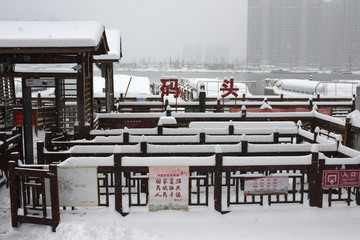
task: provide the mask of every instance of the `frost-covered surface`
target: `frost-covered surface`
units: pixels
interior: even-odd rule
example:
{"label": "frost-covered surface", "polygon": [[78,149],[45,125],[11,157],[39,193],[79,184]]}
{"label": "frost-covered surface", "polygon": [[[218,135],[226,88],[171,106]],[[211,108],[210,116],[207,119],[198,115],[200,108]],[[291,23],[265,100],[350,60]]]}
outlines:
{"label": "frost-covered surface", "polygon": [[[313,145],[314,144],[248,144],[248,152],[254,153],[269,152],[274,152],[272,153],[279,152],[310,152]],[[318,144],[319,150],[320,151],[337,151],[337,145],[334,141],[334,143],[326,144]]]}
{"label": "frost-covered surface", "polygon": [[123,157],[122,160],[122,166],[214,166],[215,164],[215,154],[214,156],[206,157]]}
{"label": "frost-covered surface", "polygon": [[282,94],[287,97],[290,96],[305,96],[309,97],[314,96],[318,93],[322,96],[333,97],[352,97],[356,92],[357,82],[358,84],[359,80],[344,81],[322,82],[315,81],[311,81],[307,79],[265,79],[266,83],[268,84],[267,88],[272,89],[275,94]]}
{"label": "frost-covered surface", "polygon": [[58,165],[58,167],[89,167],[108,166],[114,166],[114,156],[112,155],[108,157],[71,157],[67,159],[63,162]]}
{"label": "frost-covered surface", "polygon": [[[71,147],[69,150],[61,151],[62,153],[73,154],[83,154],[87,153],[102,154],[126,153],[136,153],[140,152],[140,144],[135,144],[137,145],[121,145],[123,146],[117,145],[103,145],[91,146],[93,145],[85,146],[79,146],[79,145]],[[43,151],[47,153],[49,152],[45,151]]]}
{"label": "frost-covered surface", "polygon": [[274,156],[266,157],[268,156],[252,157],[232,157],[224,156],[223,159],[223,166],[250,166],[279,165],[310,165],[311,163],[312,156],[310,153],[309,155],[303,156]]}
{"label": "frost-covered surface", "polygon": [[342,126],[345,126],[345,121],[340,119],[336,118],[326,115],[320,113],[316,111],[313,111],[315,117],[323,120],[327,120],[326,121],[338,124]]}
{"label": "frost-covered surface", "polygon": [[[200,153],[215,153],[216,147],[220,146],[219,145],[211,144],[205,144],[193,146],[185,145],[159,145],[149,144],[148,143],[147,148],[148,153],[195,153],[193,152]],[[237,144],[232,144],[220,145],[222,149],[223,152],[241,152],[241,143]]]}
{"label": "frost-covered surface", "polygon": [[161,116],[165,116],[165,113],[99,113],[101,114],[97,114],[97,116],[99,119],[104,118],[115,118],[113,119],[122,118],[160,118]]}
{"label": "frost-covered surface", "polygon": [[109,50],[107,54],[103,55],[98,55],[94,56],[94,59],[97,60],[109,60],[118,61],[120,58],[120,32],[117,30],[110,29],[106,29],[105,31],[108,45],[109,46]]}
{"label": "frost-covered surface", "polygon": [[190,136],[178,136],[174,137],[164,136],[130,136],[129,139],[130,142],[138,142],[145,141],[151,143],[194,143],[198,143],[200,142],[200,138],[199,133],[198,135]]}
{"label": "frost-covered surface", "polygon": [[15,47],[96,47],[99,43],[105,28],[100,22],[88,21],[0,21],[0,47],[12,48]]}
{"label": "frost-covered surface", "polygon": [[356,150],[350,148],[342,145],[343,144],[340,144],[338,150],[341,153],[351,157],[358,157],[360,154],[360,152]]}
{"label": "frost-covered surface", "polygon": [[264,135],[260,136],[254,135],[239,135],[235,136],[235,135],[222,136],[218,136],[206,135],[205,141],[209,143],[220,142],[240,142],[241,140],[251,142],[259,142],[257,143],[266,142],[273,142],[274,140],[274,135],[272,134],[268,135]]}
{"label": "frost-covered surface", "polygon": [[336,165],[353,164],[360,164],[360,154],[358,157],[348,158],[329,158],[325,157],[325,164],[328,165]]}
{"label": "frost-covered surface", "polygon": [[189,128],[202,128],[200,127],[209,128],[213,128],[228,127],[229,125],[233,125],[235,129],[238,128],[247,128],[254,129],[261,128],[261,129],[265,128],[269,128],[274,129],[275,127],[280,128],[290,128],[295,127],[295,123],[291,121],[276,121],[268,122],[260,121],[262,122],[256,121],[216,121],[212,122],[196,121],[197,122],[192,122],[189,124]]}
{"label": "frost-covered surface", "polygon": [[324,208],[309,207],[307,201],[303,204],[278,204],[259,206],[251,206],[231,207],[231,212],[227,214],[221,214],[215,211],[212,206],[206,207],[190,207],[189,212],[179,211],[167,211],[149,212],[145,209],[124,217],[114,210],[114,197],[110,196],[110,207],[76,208],[72,210],[60,210],[61,220],[56,233],[52,232],[50,227],[30,224],[23,224],[18,228],[11,228],[11,221],[9,191],[3,187],[0,191],[0,239],[45,240],[77,240],[81,239],[92,240],[166,240],[170,239],[177,240],[189,239],[194,240],[204,239],[209,240],[229,239],[230,240],[240,239],[255,240],[265,239],[270,240],[317,240],[321,239],[334,240],[342,239],[351,240],[358,240],[359,236],[357,231],[360,212],[360,208],[352,202],[350,208],[344,203],[336,202],[329,208],[326,203],[328,198],[324,198]]}
{"label": "frost-covered surface", "polygon": [[347,115],[349,116],[346,117],[350,118],[350,121],[351,125],[356,127],[360,128],[360,111],[358,110],[356,110],[354,111]]}

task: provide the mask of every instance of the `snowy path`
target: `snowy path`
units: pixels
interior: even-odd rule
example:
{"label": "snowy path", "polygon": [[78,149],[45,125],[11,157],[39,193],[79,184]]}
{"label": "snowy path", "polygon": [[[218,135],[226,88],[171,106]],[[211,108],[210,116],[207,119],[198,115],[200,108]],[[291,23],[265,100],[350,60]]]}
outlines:
{"label": "snowy path", "polygon": [[8,240],[17,239],[73,240],[84,239],[90,240],[94,239],[105,240],[111,239],[141,240],[150,239],[154,240],[163,239],[171,239],[175,240],[186,239],[248,239],[272,239],[281,240],[296,239],[319,240],[324,239],[328,240],[335,239],[358,240],[359,236],[357,230],[360,219],[360,207],[353,204],[349,207],[344,203],[336,203],[330,208],[325,204],[323,209],[308,207],[307,203],[302,205],[298,204],[263,206],[244,206],[233,209],[230,213],[223,215],[216,212],[210,207],[190,208],[190,212],[176,212],[172,211],[131,213],[127,217],[123,217],[115,211],[113,202],[110,207],[80,208],[73,210],[61,211],[61,221],[56,233],[51,233],[51,227],[28,224],[23,224],[18,228],[12,228],[10,215],[8,190],[3,187],[0,191],[0,239]]}

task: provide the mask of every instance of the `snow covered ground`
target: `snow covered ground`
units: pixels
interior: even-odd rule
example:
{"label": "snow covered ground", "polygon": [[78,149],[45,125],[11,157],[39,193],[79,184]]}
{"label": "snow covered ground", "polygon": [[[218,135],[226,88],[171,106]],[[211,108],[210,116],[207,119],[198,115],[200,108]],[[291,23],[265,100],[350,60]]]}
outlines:
{"label": "snow covered ground", "polygon": [[11,228],[11,222],[10,205],[8,189],[2,187],[0,191],[0,239],[8,240],[17,239],[74,240],[84,239],[89,240],[101,240],[124,239],[128,240],[189,239],[205,239],[209,240],[228,239],[270,239],[283,240],[296,239],[319,240],[324,239],[329,240],[334,239],[359,240],[358,228],[360,217],[360,207],[352,203],[349,207],[343,202],[334,203],[332,207],[328,207],[324,200],[324,209],[309,207],[307,201],[303,204],[287,204],[267,206],[244,206],[233,208],[231,212],[223,215],[215,211],[212,206],[206,207],[190,207],[189,212],[178,211],[140,212],[132,213],[124,218],[114,210],[113,198],[110,207],[78,208],[74,210],[61,210],[61,220],[56,233],[51,232],[51,227],[29,224],[23,224],[18,228]]}

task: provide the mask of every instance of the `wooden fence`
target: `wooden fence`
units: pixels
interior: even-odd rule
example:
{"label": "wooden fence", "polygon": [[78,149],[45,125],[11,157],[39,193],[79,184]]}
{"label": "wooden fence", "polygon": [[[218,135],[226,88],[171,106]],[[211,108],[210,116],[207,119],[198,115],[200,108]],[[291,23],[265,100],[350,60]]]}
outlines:
{"label": "wooden fence", "polygon": [[[18,227],[22,223],[31,223],[35,224],[48,225],[52,227],[54,232],[60,221],[58,187],[57,165],[50,165],[48,170],[38,169],[26,167],[19,167],[16,162],[10,161],[9,166],[10,192],[12,227]],[[46,191],[50,191],[49,197],[50,195],[49,205],[46,200],[47,196]],[[49,179],[49,187],[46,189],[46,179]],[[49,206],[52,210],[48,210]],[[19,211],[21,208],[23,211]]]}
{"label": "wooden fence", "polygon": [[10,132],[0,132],[0,168],[1,172],[0,177],[0,187],[7,183],[8,169],[8,162],[12,160],[15,161],[24,159],[23,158],[23,150],[22,135],[22,131],[21,127],[16,128]]}

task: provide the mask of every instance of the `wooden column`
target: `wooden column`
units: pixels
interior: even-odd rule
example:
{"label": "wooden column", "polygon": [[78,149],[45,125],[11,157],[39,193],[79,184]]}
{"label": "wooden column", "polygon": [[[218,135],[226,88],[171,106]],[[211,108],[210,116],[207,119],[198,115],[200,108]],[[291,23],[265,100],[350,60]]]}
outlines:
{"label": "wooden column", "polygon": [[85,64],[86,59],[84,55],[85,54],[79,54],[77,63],[79,68],[81,68],[77,70],[77,115],[78,127],[78,131],[76,138],[80,139],[83,138],[83,135],[85,131],[85,73],[86,69]]}

